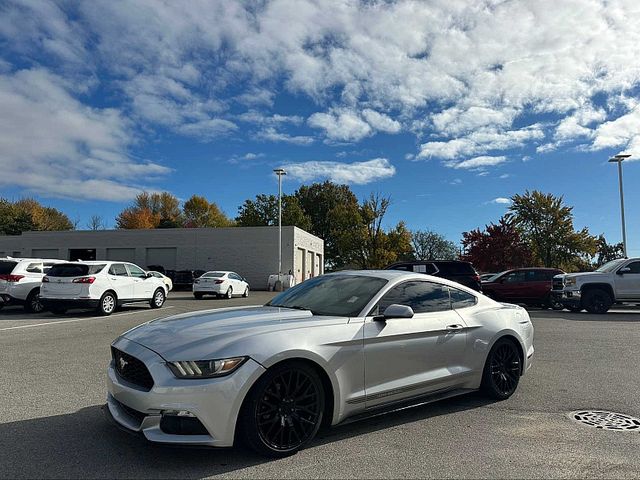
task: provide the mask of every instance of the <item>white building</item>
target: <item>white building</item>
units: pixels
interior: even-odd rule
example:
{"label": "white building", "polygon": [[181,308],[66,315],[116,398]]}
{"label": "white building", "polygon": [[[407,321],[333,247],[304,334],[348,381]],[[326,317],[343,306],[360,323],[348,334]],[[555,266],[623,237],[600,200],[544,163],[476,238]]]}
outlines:
{"label": "white building", "polygon": [[[160,265],[168,270],[233,270],[248,279],[252,289],[265,289],[268,275],[278,273],[278,227],[231,227],[227,228],[189,228],[134,230],[27,232],[17,236],[0,236],[0,256],[54,258],[69,260],[96,259],[130,261],[144,268]],[[322,239],[296,227],[282,227],[282,274],[292,273],[298,282],[324,273],[324,243]]]}

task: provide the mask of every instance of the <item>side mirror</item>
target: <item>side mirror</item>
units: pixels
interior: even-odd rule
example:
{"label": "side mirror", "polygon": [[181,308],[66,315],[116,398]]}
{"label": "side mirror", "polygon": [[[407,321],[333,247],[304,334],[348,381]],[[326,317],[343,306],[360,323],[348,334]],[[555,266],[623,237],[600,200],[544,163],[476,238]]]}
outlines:
{"label": "side mirror", "polygon": [[627,267],[623,267],[616,272],[618,275],[622,275],[626,273],[630,273],[631,272],[631,268]]}
{"label": "side mirror", "polygon": [[376,317],[376,320],[384,321],[389,319],[400,318],[412,318],[414,315],[412,308],[406,305],[392,304],[387,307],[381,316]]}
{"label": "side mirror", "polygon": [[146,273],[146,278],[152,278],[153,276],[153,274],[149,272]]}

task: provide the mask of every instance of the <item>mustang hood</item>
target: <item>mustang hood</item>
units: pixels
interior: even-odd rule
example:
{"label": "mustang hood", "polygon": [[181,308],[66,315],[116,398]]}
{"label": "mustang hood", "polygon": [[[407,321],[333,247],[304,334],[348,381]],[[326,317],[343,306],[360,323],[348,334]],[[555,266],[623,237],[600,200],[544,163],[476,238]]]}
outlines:
{"label": "mustang hood", "polygon": [[[314,316],[311,312],[307,311],[274,307],[256,306],[210,310],[173,316],[156,320],[143,324],[124,333],[123,337],[140,344],[156,352],[168,361],[183,360],[204,360],[218,358],[222,355],[251,355],[250,344],[256,341],[263,334],[326,324],[346,323],[348,318]],[[246,348],[238,344],[246,342]]]}

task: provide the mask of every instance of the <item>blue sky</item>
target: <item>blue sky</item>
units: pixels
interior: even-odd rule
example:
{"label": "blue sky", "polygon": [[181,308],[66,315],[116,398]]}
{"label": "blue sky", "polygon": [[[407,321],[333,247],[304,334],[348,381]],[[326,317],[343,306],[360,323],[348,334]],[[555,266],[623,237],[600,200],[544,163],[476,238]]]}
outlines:
{"label": "blue sky", "polygon": [[103,1],[76,2],[0,1],[0,195],[14,199],[28,194],[65,211],[83,227],[93,213],[103,216],[108,224],[141,190],[169,190],[183,200],[195,193],[208,197],[233,218],[244,199],[278,191],[272,168],[284,166],[288,173],[283,190],[291,193],[302,184],[328,179],[349,184],[361,198],[373,191],[393,197],[387,225],[404,219],[411,229],[433,229],[458,242],[462,232],[497,220],[508,208],[508,196],[533,188],[563,196],[574,207],[576,225],[619,242],[620,230],[617,170],[605,160],[621,151],[634,155],[624,166],[629,254],[640,255],[640,174],[640,128],[640,58],[639,7],[636,1],[544,1],[422,2],[290,1],[238,2],[137,0]]}

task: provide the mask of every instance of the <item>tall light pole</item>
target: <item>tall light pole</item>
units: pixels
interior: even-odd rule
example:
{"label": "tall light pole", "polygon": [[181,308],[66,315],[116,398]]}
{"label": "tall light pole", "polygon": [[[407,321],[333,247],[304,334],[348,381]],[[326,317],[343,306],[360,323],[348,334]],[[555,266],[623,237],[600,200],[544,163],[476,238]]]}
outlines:
{"label": "tall light pole", "polygon": [[609,159],[609,162],[618,164],[619,187],[621,208],[622,233],[623,253],[625,258],[627,258],[627,252],[626,231],[624,209],[623,180],[622,182],[622,163],[625,159],[630,157],[632,155],[626,154],[619,154]]}
{"label": "tall light pole", "polygon": [[282,273],[282,203],[281,199],[282,195],[282,176],[286,174],[285,170],[281,168],[273,170],[278,177],[278,225],[279,229],[278,238],[278,275],[279,291],[283,290],[282,289],[282,281],[281,277]]}

